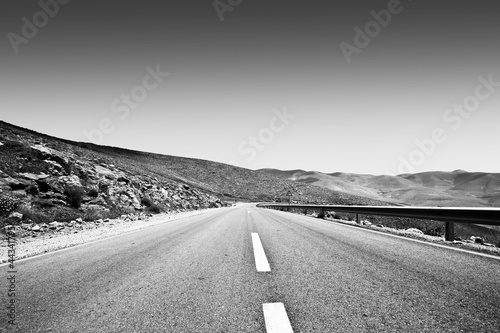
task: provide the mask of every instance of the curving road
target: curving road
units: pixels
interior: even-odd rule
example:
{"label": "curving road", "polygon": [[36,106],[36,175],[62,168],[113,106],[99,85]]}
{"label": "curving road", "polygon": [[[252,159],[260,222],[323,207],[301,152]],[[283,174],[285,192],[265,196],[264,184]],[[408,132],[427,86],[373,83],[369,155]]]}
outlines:
{"label": "curving road", "polygon": [[[135,232],[23,261],[17,262],[17,328],[11,331],[30,332],[290,332],[290,327],[295,332],[500,332],[500,260],[456,251],[332,222],[246,205],[215,210],[201,215],[165,223]],[[270,271],[258,271],[256,261],[267,261]],[[259,240],[263,250],[256,259],[254,250]],[[2,291],[2,308],[8,302],[6,292]],[[3,277],[7,275],[7,266],[2,266]],[[4,309],[1,324],[6,327]]]}

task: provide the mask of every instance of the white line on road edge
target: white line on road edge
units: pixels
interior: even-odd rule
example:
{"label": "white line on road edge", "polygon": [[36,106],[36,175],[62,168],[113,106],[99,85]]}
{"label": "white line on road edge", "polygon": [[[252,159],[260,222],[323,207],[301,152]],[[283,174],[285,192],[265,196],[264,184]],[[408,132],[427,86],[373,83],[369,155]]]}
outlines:
{"label": "white line on road edge", "polygon": [[453,251],[460,252],[491,259],[500,260],[499,256],[489,254],[460,248],[453,247],[445,244],[434,243],[430,241],[421,240],[390,233],[391,232],[380,230],[376,230],[358,227],[358,226],[345,223],[341,222],[333,221],[334,222],[339,224],[339,225],[366,231],[369,232],[384,235],[391,237],[409,241],[423,244],[435,247],[446,249]]}
{"label": "white line on road edge", "polygon": [[[196,212],[196,214],[182,217],[172,216],[167,216],[169,219],[158,223],[145,225],[136,229],[125,231],[122,233],[117,234],[98,239],[96,239],[86,242],[68,246],[60,249],[54,250],[50,250],[46,253],[41,253],[15,260],[16,263],[37,259],[41,257],[49,256],[56,253],[68,251],[96,243],[105,241],[127,235],[137,232],[143,231],[163,224],[167,222],[172,222],[177,221],[183,219],[187,219],[191,217],[195,217],[203,214],[221,210],[222,208],[218,208],[216,209],[212,208],[212,210],[208,210],[192,211],[190,212]],[[0,268],[8,265],[11,263],[8,262],[0,264]]]}
{"label": "white line on road edge", "polygon": [[283,303],[267,303],[263,305],[263,309],[267,333],[293,333],[293,331],[288,317]]}
{"label": "white line on road edge", "polygon": [[254,252],[254,254],[256,266],[257,271],[262,272],[267,272],[271,271],[269,264],[262,245],[259,235],[257,233],[251,233],[253,246]]}
{"label": "white line on road edge", "polygon": [[[474,251],[460,248],[453,247],[445,244],[441,244],[435,243],[428,241],[417,239],[412,238],[390,233],[391,232],[381,230],[377,230],[359,227],[358,225],[349,224],[344,222],[340,220],[321,220],[322,222],[329,223],[333,223],[344,227],[353,228],[358,230],[362,230],[373,233],[377,234],[409,241],[419,243],[450,250],[469,254],[482,257],[491,259],[500,260],[499,256]],[[313,219],[318,223],[318,219],[304,216],[296,215],[302,217],[302,218]],[[286,214],[292,214],[294,213],[280,212]]]}

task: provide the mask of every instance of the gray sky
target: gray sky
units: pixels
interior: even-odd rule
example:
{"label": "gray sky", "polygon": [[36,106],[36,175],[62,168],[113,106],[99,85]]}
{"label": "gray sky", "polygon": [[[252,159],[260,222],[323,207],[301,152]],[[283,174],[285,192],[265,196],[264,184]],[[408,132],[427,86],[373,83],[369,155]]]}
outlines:
{"label": "gray sky", "polygon": [[[45,11],[37,1],[7,0],[1,2],[0,19],[0,91],[1,97],[0,119],[58,137],[173,155],[199,158],[234,164],[253,169],[262,167],[376,174],[462,169],[473,171],[500,172],[500,159],[496,153],[500,142],[500,87],[482,82],[500,82],[500,26],[496,2],[488,1],[395,1],[243,1],[235,7],[222,0],[218,13],[212,1],[72,1],[54,6],[55,0],[42,0]],[[356,27],[366,36],[357,36]],[[155,78],[150,72],[159,71]]]}

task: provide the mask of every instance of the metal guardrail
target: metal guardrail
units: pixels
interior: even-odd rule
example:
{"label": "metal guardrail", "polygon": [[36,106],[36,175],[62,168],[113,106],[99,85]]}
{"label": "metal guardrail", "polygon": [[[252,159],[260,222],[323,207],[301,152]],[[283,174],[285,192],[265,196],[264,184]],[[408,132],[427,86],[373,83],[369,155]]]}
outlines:
{"label": "metal guardrail", "polygon": [[445,239],[448,241],[454,241],[454,223],[462,223],[500,226],[500,208],[479,208],[457,207],[424,207],[402,206],[364,206],[332,205],[309,205],[287,204],[258,204],[256,207],[288,210],[293,208],[306,210],[315,210],[319,211],[323,214],[328,211],[339,212],[355,213],[357,222],[360,225],[359,215],[374,215],[423,219],[446,222],[445,233]]}

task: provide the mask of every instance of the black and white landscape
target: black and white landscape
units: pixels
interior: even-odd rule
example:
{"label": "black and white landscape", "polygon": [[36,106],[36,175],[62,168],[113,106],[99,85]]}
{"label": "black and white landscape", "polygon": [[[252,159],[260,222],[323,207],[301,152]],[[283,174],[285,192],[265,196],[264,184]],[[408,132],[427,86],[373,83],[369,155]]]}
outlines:
{"label": "black and white landscape", "polygon": [[[192,0],[182,1],[5,0],[0,6],[0,211],[0,332],[500,332],[500,141],[500,57],[498,5],[490,0],[463,2],[419,0],[299,1]],[[404,216],[367,215],[341,211],[339,206],[369,206],[375,209],[420,209],[437,214],[434,220]],[[467,215],[459,223],[439,216],[459,209]],[[266,210],[259,203],[280,205]],[[477,224],[479,213],[490,217]]]}

